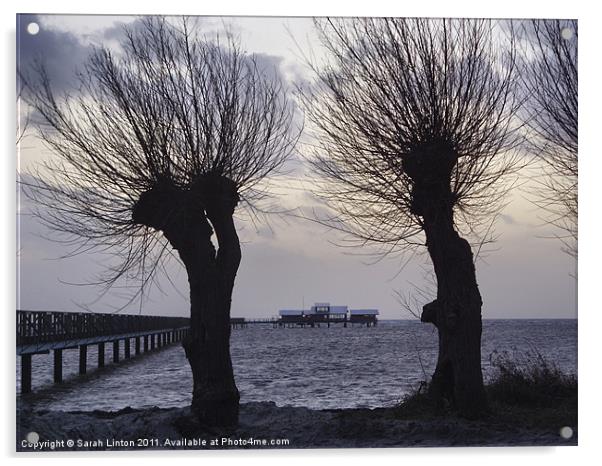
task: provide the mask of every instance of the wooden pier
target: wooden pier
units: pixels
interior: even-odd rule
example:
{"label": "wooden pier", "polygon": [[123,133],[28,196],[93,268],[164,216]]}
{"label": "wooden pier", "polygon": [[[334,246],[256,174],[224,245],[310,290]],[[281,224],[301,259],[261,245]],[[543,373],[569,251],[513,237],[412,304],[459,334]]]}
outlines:
{"label": "wooden pier", "polygon": [[289,328],[299,327],[303,328],[308,327],[312,328],[324,326],[330,328],[331,325],[338,324],[342,324],[345,328],[349,326],[354,327],[356,324],[361,326],[372,327],[377,325],[377,318],[374,316],[348,316],[340,317],[313,315],[305,315],[301,316],[283,316],[277,320],[276,327]]}
{"label": "wooden pier", "polygon": [[251,318],[251,319],[240,317],[234,317],[230,319],[230,325],[232,329],[241,328],[245,328],[251,325],[261,325],[259,324],[268,325],[273,325],[275,328],[280,320],[274,317],[272,318]]}
{"label": "wooden pier", "polygon": [[112,344],[112,361],[117,364],[120,360],[120,345],[124,347],[124,359],[130,359],[132,355],[132,341],[134,355],[149,352],[182,340],[189,332],[189,318],[134,315],[82,313],[35,311],[17,310],[17,354],[21,359],[21,393],[30,393],[32,386],[32,355],[53,353],[53,379],[55,383],[63,383],[63,350],[79,349],[79,374],[87,374],[87,351],[89,345],[98,345],[98,367],[105,367],[105,344]]}
{"label": "wooden pier", "polygon": [[283,327],[290,328],[299,327],[303,328],[308,327],[312,328],[319,327],[323,325],[327,326],[328,328],[333,324],[342,324],[346,328],[349,322],[349,321],[346,315],[340,316],[336,316],[315,314],[313,315],[295,315],[281,316],[278,322],[278,327]]}
{"label": "wooden pier", "polygon": [[324,326],[329,327],[335,324],[341,324],[345,327],[359,325],[361,326],[372,327],[377,325],[377,319],[375,315],[339,315],[335,316],[331,315],[318,315],[292,315],[269,318],[257,318],[253,319],[241,318],[231,318],[231,329],[238,329],[246,328],[250,325],[270,325],[274,328],[294,328],[298,327],[303,328],[307,327],[312,328]]}
{"label": "wooden pier", "polygon": [[[53,353],[53,381],[58,384],[63,382],[63,351],[79,349],[79,375],[87,374],[88,368],[87,348],[91,345],[98,345],[97,367],[105,367],[105,344],[112,345],[112,363],[119,363],[121,353],[120,349],[123,344],[123,355],[126,360],[138,355],[181,341],[190,332],[190,319],[182,317],[59,312],[17,310],[16,329],[17,354],[21,360],[21,394],[30,393],[32,388],[32,356]],[[274,328],[317,327],[324,325],[329,327],[333,324],[375,326],[377,321],[375,315],[313,314],[250,319],[239,317],[231,317],[230,322],[231,329],[245,328],[251,325],[270,325]]]}

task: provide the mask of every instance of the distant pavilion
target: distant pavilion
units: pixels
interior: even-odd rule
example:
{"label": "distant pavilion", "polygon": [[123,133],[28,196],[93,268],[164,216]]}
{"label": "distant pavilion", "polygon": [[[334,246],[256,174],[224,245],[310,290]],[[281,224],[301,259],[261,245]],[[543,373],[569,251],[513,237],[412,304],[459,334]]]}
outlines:
{"label": "distant pavilion", "polygon": [[312,327],[320,326],[320,324],[325,324],[330,328],[330,324],[341,323],[347,328],[347,323],[365,325],[369,327],[377,325],[377,317],[380,312],[376,309],[355,309],[349,310],[347,305],[332,305],[329,303],[315,303],[309,310],[297,309],[285,309],[279,310],[278,326],[283,327],[303,327],[307,326]]}

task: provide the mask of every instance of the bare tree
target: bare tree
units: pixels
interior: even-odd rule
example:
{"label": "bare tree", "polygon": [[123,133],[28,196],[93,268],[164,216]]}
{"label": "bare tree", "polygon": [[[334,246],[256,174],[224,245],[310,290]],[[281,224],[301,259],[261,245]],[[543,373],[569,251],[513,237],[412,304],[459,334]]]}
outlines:
{"label": "bare tree", "polygon": [[534,20],[525,28],[528,41],[526,60],[522,75],[525,89],[527,93],[527,103],[524,108],[524,119],[532,133],[529,139],[531,151],[543,162],[544,174],[537,175],[536,203],[549,214],[547,220],[562,232],[559,236],[569,254],[577,257],[578,163],[578,29],[577,20]]}
{"label": "bare tree", "polygon": [[[26,192],[45,209],[40,213],[47,226],[70,235],[82,251],[91,248],[114,251],[122,259],[120,267],[112,270],[107,278],[109,285],[119,277],[151,280],[169,247],[176,250],[187,272],[190,289],[191,335],[183,343],[194,381],[192,409],[205,424],[230,426],[238,421],[239,393],[235,383],[229,347],[231,296],[242,253],[233,217],[238,206],[249,206],[267,194],[260,181],[277,171],[294,149],[299,131],[293,128],[293,109],[282,82],[270,70],[260,69],[253,56],[246,55],[233,39],[206,39],[185,19],[177,28],[162,17],[142,19],[141,27],[126,29],[123,51],[116,54],[105,47],[94,51],[80,75],[80,91],[57,97],[43,68],[39,70],[37,83],[29,86],[28,101],[43,118],[39,133],[57,157],[38,172]],[[216,234],[217,248],[211,240]]]}
{"label": "bare tree", "polygon": [[314,65],[318,80],[311,89],[302,90],[301,97],[315,131],[317,147],[310,159],[322,179],[319,190],[336,214],[332,224],[361,242],[382,245],[381,253],[388,254],[418,245],[426,245],[437,278],[437,298],[423,307],[421,320],[436,325],[439,335],[439,356],[429,391],[437,401],[448,399],[466,416],[479,416],[487,407],[481,368],[481,296],[477,284],[471,246],[458,232],[477,232],[501,206],[509,184],[505,181],[520,165],[514,149],[518,143],[518,129],[513,116],[520,103],[515,96],[515,69],[514,34],[487,20],[387,19],[324,20],[316,23],[324,46],[331,57],[322,67]]}
{"label": "bare tree", "polygon": [[17,79],[16,101],[17,111],[16,134],[16,144],[18,148],[22,142],[26,135],[27,129],[29,125],[29,115],[22,111],[21,107],[23,90],[23,82],[19,79]]}

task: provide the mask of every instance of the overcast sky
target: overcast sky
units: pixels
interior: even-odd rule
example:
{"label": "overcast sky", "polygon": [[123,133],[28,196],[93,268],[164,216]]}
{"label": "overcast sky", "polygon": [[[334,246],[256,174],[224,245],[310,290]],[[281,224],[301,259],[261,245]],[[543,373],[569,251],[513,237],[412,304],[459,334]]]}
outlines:
{"label": "overcast sky", "polygon": [[[404,258],[386,259],[375,264],[367,254],[371,250],[344,250],[334,244],[341,239],[338,234],[314,223],[290,218],[273,217],[267,225],[256,225],[240,220],[243,258],[237,277],[232,306],[232,316],[262,317],[275,315],[278,309],[307,307],[315,301],[324,301],[356,308],[379,308],[382,318],[411,318],[398,301],[396,293],[408,294],[414,285],[425,286],[424,270],[429,264],[425,254],[413,256],[403,268]],[[562,252],[559,242],[549,238],[556,233],[541,218],[541,214],[525,197],[525,192],[517,190],[510,195],[509,203],[496,223],[498,241],[484,259],[477,262],[477,277],[484,303],[482,315],[486,318],[576,318],[574,269],[576,261]],[[17,305],[20,309],[77,311],[86,303],[97,312],[109,312],[121,302],[118,290],[94,302],[100,290],[92,286],[76,286],[71,283],[87,283],[103,270],[105,257],[99,254],[86,254],[59,260],[68,250],[44,238],[48,232],[28,214],[27,200],[22,199],[19,207],[19,295]],[[67,90],[74,86],[73,72],[83,64],[93,45],[118,46],[121,24],[136,21],[134,17],[90,16],[29,16],[22,16],[17,25],[18,60],[23,66],[39,57],[43,57],[57,90]],[[285,78],[291,81],[308,78],[309,74],[302,57],[322,54],[310,20],[301,18],[204,18],[201,26],[210,34],[228,27],[236,33],[247,51],[260,54],[276,66]],[[168,269],[172,285],[165,278],[142,305],[142,313],[165,315],[188,315],[187,280],[182,266],[174,261]],[[311,184],[311,174],[301,161],[297,160],[294,175],[279,181],[283,203],[287,208],[304,207],[307,211],[319,206],[307,189]],[[22,142],[19,155],[20,170],[26,173],[51,154],[31,133]],[[35,35],[28,34],[26,28],[32,22],[38,23],[41,30]],[[138,312],[139,306],[133,306],[121,312]]]}

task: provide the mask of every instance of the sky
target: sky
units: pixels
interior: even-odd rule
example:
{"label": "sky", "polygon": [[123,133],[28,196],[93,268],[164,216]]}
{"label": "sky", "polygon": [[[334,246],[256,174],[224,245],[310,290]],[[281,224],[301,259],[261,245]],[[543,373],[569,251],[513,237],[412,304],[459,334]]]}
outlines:
{"label": "sky", "polygon": [[[384,259],[375,263],[370,248],[348,250],[336,245],[343,239],[340,234],[310,221],[286,216],[272,216],[267,223],[255,225],[241,216],[237,223],[242,241],[242,262],[237,276],[232,305],[232,316],[265,317],[276,315],[278,309],[307,307],[317,301],[359,308],[377,308],[385,319],[413,318],[400,304],[398,294],[407,295],[415,287],[429,285],[424,276],[429,264],[426,254]],[[483,299],[483,318],[576,318],[574,270],[576,261],[563,252],[552,228],[543,221],[542,214],[527,198],[528,180],[525,176],[523,188],[511,192],[508,204],[499,217],[495,228],[498,240],[485,257],[477,261],[477,278]],[[20,196],[18,208],[19,241],[18,250],[18,309],[80,311],[84,305],[96,312],[110,312],[122,303],[120,290],[99,297],[99,287],[88,285],[106,264],[106,255],[91,253],[61,259],[67,251],[62,245],[47,239],[48,231],[28,213],[30,201]],[[102,45],[117,49],[122,24],[136,21],[135,17],[93,16],[22,16],[17,25],[18,45],[17,60],[23,66],[42,56],[58,92],[74,87],[74,72],[84,64],[92,46]],[[275,64],[283,77],[291,82],[310,78],[310,70],[304,63],[304,57],[320,58],[323,54],[309,18],[219,18],[202,18],[201,25],[210,34],[228,28],[240,37],[241,44],[250,53],[256,53]],[[186,275],[180,263],[173,261],[167,269],[170,280],[163,277],[145,302],[127,307],[120,312],[160,315],[188,315]],[[295,159],[294,173],[279,180],[280,201],[289,208],[303,207],[306,212],[321,206],[311,194],[312,175],[300,156]],[[29,131],[19,147],[19,170],[26,174],[53,155],[39,140],[33,131]],[[34,35],[26,33],[31,22],[39,23],[40,31]]]}

